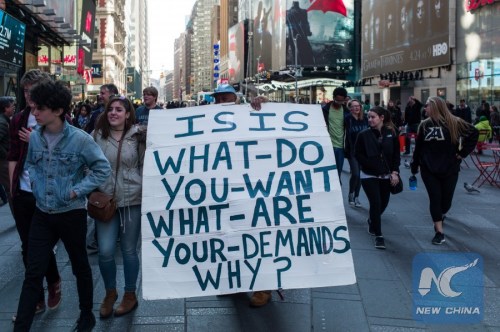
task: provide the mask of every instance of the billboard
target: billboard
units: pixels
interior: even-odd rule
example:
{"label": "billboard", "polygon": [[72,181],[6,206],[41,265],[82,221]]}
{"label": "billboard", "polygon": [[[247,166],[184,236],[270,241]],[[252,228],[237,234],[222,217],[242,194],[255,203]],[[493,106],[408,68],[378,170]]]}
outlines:
{"label": "billboard", "polygon": [[17,67],[21,67],[23,63],[24,46],[25,38],[25,24],[14,18],[8,14],[1,10],[0,11],[0,61]]}
{"label": "billboard", "polygon": [[[295,47],[297,50],[297,65],[304,67],[323,67],[327,66],[334,70],[341,71],[347,74],[354,69],[355,41],[355,29],[354,0],[261,0],[257,1],[239,0],[239,20],[249,19],[249,53],[251,54],[250,75],[263,71],[278,70],[295,65]],[[294,39],[297,43],[296,48]]]}
{"label": "billboard", "polygon": [[271,0],[259,0],[261,1],[256,1],[251,5],[252,11],[252,18],[250,18],[253,22],[253,60],[254,62],[253,67],[255,72],[260,72],[272,69],[272,56],[273,32],[272,15],[273,13]]}
{"label": "billboard", "polygon": [[354,0],[304,0],[298,1],[286,0],[286,65],[290,66],[299,65],[303,67],[326,66],[339,70],[348,71],[353,70],[354,52]]}
{"label": "billboard", "polygon": [[228,56],[229,82],[234,83],[242,81],[244,78],[245,71],[244,64],[244,53],[245,49],[244,32],[244,23],[240,22],[229,28],[228,33],[228,43],[229,41]]}
{"label": "billboard", "polygon": [[80,32],[82,42],[84,43],[80,46],[78,51],[79,59],[79,65],[78,63],[79,70],[83,70],[84,67],[90,68],[92,65],[92,55],[94,35],[95,23],[95,14],[96,8],[94,2],[90,0],[83,0],[82,5]]}
{"label": "billboard", "polygon": [[451,59],[449,45],[449,0],[392,0],[389,4],[382,6],[374,0],[362,0],[362,77],[369,77],[395,71],[403,71],[420,69],[450,64]]}

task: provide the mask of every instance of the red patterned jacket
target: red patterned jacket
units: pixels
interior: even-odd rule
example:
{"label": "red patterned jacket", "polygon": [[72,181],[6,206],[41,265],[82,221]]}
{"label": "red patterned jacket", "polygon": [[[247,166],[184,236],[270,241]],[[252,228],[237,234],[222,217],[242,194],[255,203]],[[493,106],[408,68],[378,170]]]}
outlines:
{"label": "red patterned jacket", "polygon": [[18,113],[12,117],[10,124],[9,135],[10,141],[10,145],[9,152],[7,156],[8,162],[13,161],[17,162],[13,174],[12,186],[11,190],[12,190],[13,197],[18,195],[20,179],[23,170],[26,157],[28,149],[28,143],[21,140],[18,133],[20,129],[24,127],[27,128],[28,119],[31,110],[28,106],[24,110]]}

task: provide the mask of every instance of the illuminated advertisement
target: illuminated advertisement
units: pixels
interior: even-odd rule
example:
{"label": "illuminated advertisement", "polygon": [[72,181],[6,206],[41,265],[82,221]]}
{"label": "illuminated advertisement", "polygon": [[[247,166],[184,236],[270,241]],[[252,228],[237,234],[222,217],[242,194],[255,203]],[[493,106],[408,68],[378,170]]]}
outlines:
{"label": "illuminated advertisement", "polygon": [[37,63],[38,67],[48,67],[50,64],[49,60],[50,58],[50,50],[48,46],[44,45],[39,45],[40,49],[38,50],[38,54]]}
{"label": "illuminated advertisement", "polygon": [[25,24],[19,21],[0,9],[0,61],[19,67],[22,66],[24,50],[25,32]]}
{"label": "illuminated advertisement", "polygon": [[220,47],[219,43],[213,45],[213,54],[214,58],[213,61],[214,65],[213,70],[213,81],[216,85],[219,79],[220,73]]}
{"label": "illuminated advertisement", "polygon": [[229,28],[228,33],[229,48],[228,49],[228,60],[229,82],[234,83],[242,81],[244,78],[244,52],[245,48],[244,37],[244,23],[240,22]]}
{"label": "illuminated advertisement", "polygon": [[362,43],[362,77],[369,77],[395,71],[401,71],[414,70],[438,66],[449,65],[451,60],[449,41],[449,0],[393,0],[381,7],[380,1],[370,0],[362,0],[362,21],[361,25]]}
{"label": "illuminated advertisement", "polygon": [[298,65],[303,67],[326,66],[340,70],[348,71],[353,69],[354,45],[354,0],[304,0],[298,1],[286,0],[286,66]]}
{"label": "illuminated advertisement", "polygon": [[254,1],[252,5],[253,35],[253,45],[254,63],[253,67],[256,72],[260,72],[272,69],[273,32],[272,17],[272,1],[268,0]]}
{"label": "illuminated advertisement", "polygon": [[354,0],[302,0],[298,1],[286,0],[261,0],[255,1],[239,0],[239,19],[249,19],[249,51],[252,55],[251,62],[251,68],[254,73],[272,70],[278,70],[289,66],[314,67],[326,67],[346,73],[353,70],[355,41],[354,30]]}
{"label": "illuminated advertisement", "polygon": [[[497,59],[500,55],[500,26],[496,23],[500,18],[500,1],[492,1],[481,4],[477,1],[461,0],[464,2],[459,6],[457,6],[457,17],[461,17],[465,21],[470,24],[457,26],[456,39],[456,48],[464,51],[462,52],[457,52],[456,57],[457,64],[469,63],[483,59]],[[474,77],[474,75],[468,76],[468,72],[471,68],[466,67],[464,72],[459,72],[460,77]],[[490,75],[487,72],[486,76]]]}
{"label": "illuminated advertisement", "polygon": [[273,35],[273,40],[272,59],[273,69],[280,69],[285,67],[286,63],[286,52],[282,51],[286,49],[286,4],[287,0],[274,0],[273,15],[272,19]]}
{"label": "illuminated advertisement", "polygon": [[96,12],[95,4],[90,0],[83,0],[82,5],[82,12],[81,21],[80,32],[82,43],[78,50],[78,72],[83,71],[83,67],[88,67],[89,69],[92,65],[92,55],[94,34],[95,22],[95,10]]}

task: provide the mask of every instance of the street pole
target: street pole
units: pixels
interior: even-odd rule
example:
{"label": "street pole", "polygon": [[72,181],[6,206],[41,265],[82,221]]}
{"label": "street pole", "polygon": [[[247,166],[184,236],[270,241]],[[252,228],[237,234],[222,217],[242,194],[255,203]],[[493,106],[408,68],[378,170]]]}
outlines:
{"label": "street pole", "polygon": [[260,62],[261,56],[258,56],[257,59],[257,95],[261,94],[260,93],[259,89],[260,81]]}
{"label": "street pole", "polygon": [[294,75],[295,81],[295,103],[298,103],[298,81],[297,77],[298,73],[298,55],[297,42],[297,38],[299,35],[300,34],[296,34],[293,38],[294,43],[295,55],[295,71]]}

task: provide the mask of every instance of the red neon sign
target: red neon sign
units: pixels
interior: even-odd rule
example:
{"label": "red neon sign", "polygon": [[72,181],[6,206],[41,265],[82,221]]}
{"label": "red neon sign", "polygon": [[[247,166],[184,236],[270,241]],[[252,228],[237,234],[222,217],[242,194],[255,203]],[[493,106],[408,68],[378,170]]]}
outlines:
{"label": "red neon sign", "polygon": [[466,11],[472,11],[484,6],[494,4],[495,2],[499,2],[500,0],[464,0],[464,7]]}

